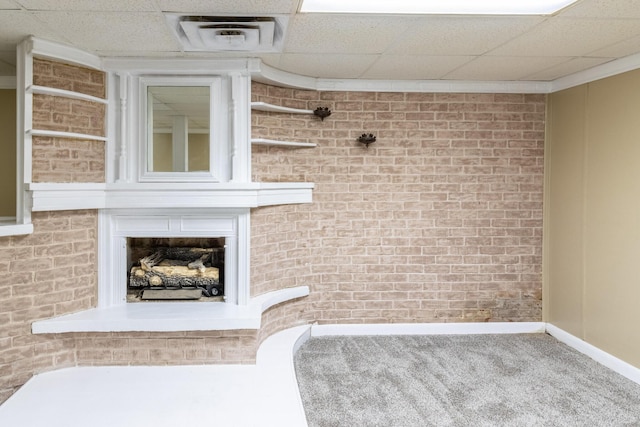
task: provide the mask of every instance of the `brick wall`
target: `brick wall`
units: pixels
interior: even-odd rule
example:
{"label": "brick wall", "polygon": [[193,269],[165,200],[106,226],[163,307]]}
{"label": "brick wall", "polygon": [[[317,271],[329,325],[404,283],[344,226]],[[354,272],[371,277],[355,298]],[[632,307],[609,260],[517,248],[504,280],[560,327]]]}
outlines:
{"label": "brick wall", "polygon": [[139,332],[117,333],[82,333],[74,334],[77,353],[77,363],[82,366],[95,365],[178,365],[232,363],[255,363],[257,331],[245,330],[236,331],[201,331],[179,332]]}
{"label": "brick wall", "polygon": [[49,336],[31,334],[31,323],[37,320],[90,308],[95,305],[97,293],[96,252],[96,238],[97,215],[92,211],[33,213],[34,234],[0,238],[0,402],[4,400],[35,373],[61,367],[75,365],[75,344],[73,338],[67,335]]}
{"label": "brick wall", "polygon": [[[544,95],[318,92],[272,87],[254,82],[252,100],[300,108],[329,107],[334,113],[323,122],[313,116],[252,112],[253,137],[315,142],[318,148],[284,148],[257,146],[253,148],[253,173],[256,181],[307,181],[316,183],[312,204],[254,209],[252,213],[252,284],[255,294],[290,286],[306,284],[312,289],[303,318],[324,323],[355,322],[541,321],[541,263],[544,118],[545,99]],[[374,133],[379,140],[367,149],[355,140],[363,133]]]}
{"label": "brick wall", "polygon": [[72,91],[104,99],[106,96],[106,84],[105,73],[100,71],[50,60],[39,58],[34,58],[33,63],[33,82],[35,85]]}
{"label": "brick wall", "polygon": [[[34,136],[32,143],[33,173],[32,182],[105,182],[105,142],[88,139],[72,139],[53,137]],[[61,131],[105,137],[105,117],[106,106],[101,103],[59,96],[33,94],[33,129]],[[34,58],[34,84],[54,88],[74,91],[104,99],[105,95],[105,76],[103,72],[57,62]]]}

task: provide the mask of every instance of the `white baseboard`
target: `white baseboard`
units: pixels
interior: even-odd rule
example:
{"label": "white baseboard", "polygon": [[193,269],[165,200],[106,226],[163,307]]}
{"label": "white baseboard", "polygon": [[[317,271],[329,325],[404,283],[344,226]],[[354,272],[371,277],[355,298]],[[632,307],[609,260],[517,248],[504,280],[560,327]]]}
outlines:
{"label": "white baseboard", "polygon": [[429,335],[460,334],[498,334],[521,333],[544,333],[546,326],[544,322],[488,322],[486,323],[423,323],[383,324],[340,324],[312,325],[311,330],[311,336],[359,335]]}
{"label": "white baseboard", "polygon": [[558,340],[591,358],[601,364],[636,383],[640,384],[640,369],[604,351],[569,333],[547,322],[545,331]]}

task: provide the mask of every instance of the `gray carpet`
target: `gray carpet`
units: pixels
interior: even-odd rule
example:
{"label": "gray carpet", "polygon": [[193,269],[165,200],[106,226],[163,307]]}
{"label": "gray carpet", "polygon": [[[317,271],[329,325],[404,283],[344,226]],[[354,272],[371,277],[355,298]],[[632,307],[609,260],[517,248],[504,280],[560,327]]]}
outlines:
{"label": "gray carpet", "polygon": [[309,427],[346,426],[579,426],[640,426],[640,386],[597,363],[546,334],[519,334],[515,335],[478,335],[319,337],[309,339],[295,355],[295,366]]}

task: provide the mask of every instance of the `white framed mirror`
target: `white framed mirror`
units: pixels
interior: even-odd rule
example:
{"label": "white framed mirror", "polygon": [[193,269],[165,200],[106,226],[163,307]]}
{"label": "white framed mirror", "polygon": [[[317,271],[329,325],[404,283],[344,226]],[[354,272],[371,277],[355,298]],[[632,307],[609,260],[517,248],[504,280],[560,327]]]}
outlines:
{"label": "white framed mirror", "polygon": [[152,78],[142,78],[140,87],[141,111],[140,159],[141,181],[207,181],[218,182],[226,180],[228,173],[227,120],[227,102],[222,89],[222,79],[215,77],[192,77]]}
{"label": "white framed mirror", "polygon": [[148,152],[147,161],[147,171],[152,172],[204,172],[210,169],[209,154],[211,121],[210,116],[210,88],[206,86],[147,86],[148,124],[152,127],[147,135]]}

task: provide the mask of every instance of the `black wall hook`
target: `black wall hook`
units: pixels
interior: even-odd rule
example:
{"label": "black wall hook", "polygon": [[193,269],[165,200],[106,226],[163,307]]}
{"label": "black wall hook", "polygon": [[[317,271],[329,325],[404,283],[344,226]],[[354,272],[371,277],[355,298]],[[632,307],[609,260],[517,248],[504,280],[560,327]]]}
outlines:
{"label": "black wall hook", "polygon": [[376,142],[376,136],[370,133],[368,134],[362,134],[358,139],[359,142],[365,144],[365,145],[367,149],[370,144]]}
{"label": "black wall hook", "polygon": [[314,115],[318,117],[323,121],[326,117],[330,116],[332,112],[331,111],[328,107],[317,107],[313,112]]}

